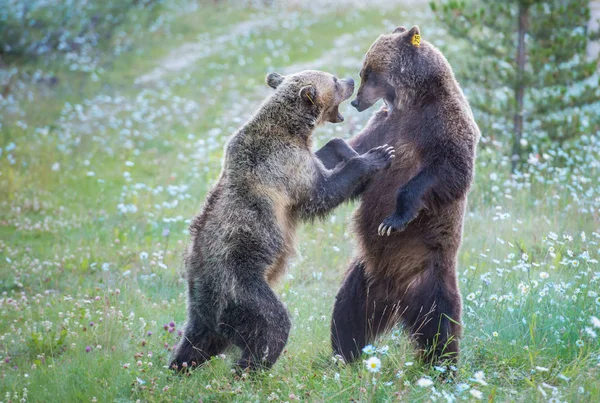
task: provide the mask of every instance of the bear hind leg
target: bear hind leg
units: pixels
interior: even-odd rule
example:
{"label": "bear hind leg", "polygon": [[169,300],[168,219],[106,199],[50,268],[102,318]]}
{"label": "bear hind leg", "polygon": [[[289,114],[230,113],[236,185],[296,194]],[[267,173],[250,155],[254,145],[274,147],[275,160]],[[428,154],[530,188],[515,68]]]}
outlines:
{"label": "bear hind leg", "polygon": [[277,360],[286,345],[291,325],[287,311],[283,304],[264,280],[258,279],[252,284],[247,284],[242,293],[236,296],[236,302],[229,304],[220,317],[218,327],[219,333],[230,340],[242,350],[242,356],[235,366],[242,371],[247,370],[268,369],[272,367]]}
{"label": "bear hind leg", "polygon": [[200,318],[194,317],[190,317],[185,327],[183,335],[181,339],[173,353],[169,367],[177,371],[184,371],[188,368],[194,368],[200,366],[212,357],[221,353],[230,345],[229,341],[201,322]]}
{"label": "bear hind leg", "polygon": [[427,275],[428,280],[421,283],[411,294],[413,298],[409,299],[410,304],[403,319],[405,325],[418,345],[422,361],[435,365],[446,363],[455,364],[458,358],[460,337],[462,333],[461,318],[461,298],[455,281],[449,281]]}
{"label": "bear hind leg", "polygon": [[331,329],[331,340],[334,354],[341,355],[346,362],[353,362],[361,356],[363,347],[374,340],[378,335],[388,330],[396,323],[397,313],[397,306],[381,298],[386,293],[380,293],[377,286],[369,285],[363,262],[355,262],[349,271],[336,297],[332,318]]}

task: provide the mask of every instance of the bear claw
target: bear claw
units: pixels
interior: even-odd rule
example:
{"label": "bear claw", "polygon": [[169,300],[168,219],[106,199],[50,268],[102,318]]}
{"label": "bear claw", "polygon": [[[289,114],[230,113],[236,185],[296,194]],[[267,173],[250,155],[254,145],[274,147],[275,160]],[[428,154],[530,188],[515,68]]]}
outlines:
{"label": "bear claw", "polygon": [[391,164],[392,159],[395,157],[395,148],[386,144],[385,145],[373,148],[366,153],[361,156],[362,158],[366,159],[369,163],[370,168],[376,172],[382,169],[388,168]]}
{"label": "bear claw", "polygon": [[385,235],[390,236],[392,232],[393,229],[392,226],[388,226],[383,223],[381,223],[378,229],[378,233],[380,236],[384,236]]}
{"label": "bear claw", "polygon": [[390,236],[394,232],[399,232],[405,229],[408,224],[411,220],[408,220],[402,217],[399,217],[395,215],[391,215],[383,220],[383,221],[378,228],[378,236]]}

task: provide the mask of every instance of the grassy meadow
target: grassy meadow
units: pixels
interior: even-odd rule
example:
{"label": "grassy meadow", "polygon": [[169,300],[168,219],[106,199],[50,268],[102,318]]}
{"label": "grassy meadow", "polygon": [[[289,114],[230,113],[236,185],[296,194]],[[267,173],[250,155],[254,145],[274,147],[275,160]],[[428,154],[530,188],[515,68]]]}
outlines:
{"label": "grassy meadow", "polygon": [[[125,402],[132,401],[271,402],[385,402],[389,401],[600,402],[600,188],[600,136],[594,131],[567,147],[547,149],[533,156],[519,173],[511,175],[507,139],[483,136],[478,152],[476,179],[471,192],[458,268],[464,304],[464,333],[460,363],[455,367],[424,367],[417,361],[410,343],[400,328],[376,342],[370,354],[382,360],[380,370],[371,373],[362,362],[347,366],[330,356],[329,325],[334,298],[355,246],[350,224],[354,205],[344,205],[326,220],[300,228],[298,252],[276,290],[288,308],[294,324],[287,347],[272,371],[238,378],[230,369],[239,352],[232,350],[185,376],[177,376],[165,366],[186,316],[186,284],[182,277],[182,254],[188,239],[187,227],[219,173],[224,145],[229,135],[248,118],[269,91],[263,79],[270,70],[285,73],[310,68],[358,78],[362,57],[375,38],[399,25],[420,25],[423,37],[438,45],[458,71],[469,49],[451,41],[434,21],[426,5],[407,1],[393,6],[380,0],[368,6],[349,1],[333,7],[326,2],[294,2],[268,7],[212,2],[180,2],[166,7],[157,21],[142,30],[134,24],[111,38],[111,48],[99,54],[91,73],[85,68],[86,59],[65,63],[36,61],[0,77],[12,86],[0,96],[0,402]],[[316,135],[315,147],[335,136],[347,138],[359,131],[374,109],[359,113],[344,103],[345,123],[322,127]]]}

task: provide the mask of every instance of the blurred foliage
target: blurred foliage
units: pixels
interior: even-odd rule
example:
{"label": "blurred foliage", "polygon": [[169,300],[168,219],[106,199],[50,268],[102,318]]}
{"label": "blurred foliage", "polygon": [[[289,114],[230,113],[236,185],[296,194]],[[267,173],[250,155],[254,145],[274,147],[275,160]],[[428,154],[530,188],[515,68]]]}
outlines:
{"label": "blurred foliage", "polygon": [[[600,127],[600,120],[598,60],[591,60],[585,55],[588,43],[599,38],[599,32],[589,32],[590,9],[588,0],[489,0],[471,1],[450,0],[429,3],[437,18],[452,36],[465,40],[469,46],[466,67],[458,70],[459,79],[474,90],[468,96],[478,115],[478,121],[485,136],[492,140],[506,141],[506,133],[511,134],[513,169],[528,155],[538,155],[552,143],[561,143],[584,134],[597,133]],[[523,51],[521,61],[519,57],[519,37],[522,38]]]}
{"label": "blurred foliage", "polygon": [[103,1],[83,0],[0,0],[0,63],[19,64],[43,58],[46,63],[59,59],[67,61],[76,71],[81,65],[83,71],[94,70],[94,63],[90,63],[94,57],[93,49],[100,48],[111,40],[117,28],[128,22],[138,21],[138,15],[142,15],[146,18],[158,15],[162,0],[107,0]]}

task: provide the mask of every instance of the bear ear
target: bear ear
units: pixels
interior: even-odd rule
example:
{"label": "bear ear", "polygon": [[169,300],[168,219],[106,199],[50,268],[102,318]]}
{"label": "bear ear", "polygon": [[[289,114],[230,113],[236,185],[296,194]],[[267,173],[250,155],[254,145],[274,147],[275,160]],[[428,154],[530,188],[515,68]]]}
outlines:
{"label": "bear ear", "polygon": [[316,100],[317,92],[315,87],[311,85],[307,85],[307,86],[302,87],[299,92],[299,95],[302,100],[310,104],[315,105],[316,105]]}
{"label": "bear ear", "polygon": [[402,33],[407,31],[407,28],[403,26],[398,26],[398,28],[397,26],[393,32],[394,33]]}
{"label": "bear ear", "polygon": [[420,31],[419,27],[415,25],[409,30],[407,35],[406,36],[410,42],[412,46],[419,48],[421,43],[421,38]]}
{"label": "bear ear", "polygon": [[266,82],[271,88],[275,89],[283,82],[284,78],[285,77],[281,75],[278,73],[274,72],[269,74],[266,77]]}

